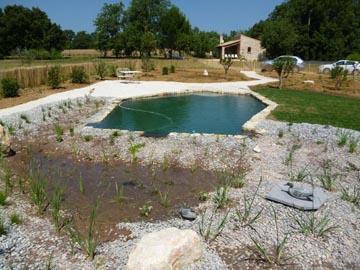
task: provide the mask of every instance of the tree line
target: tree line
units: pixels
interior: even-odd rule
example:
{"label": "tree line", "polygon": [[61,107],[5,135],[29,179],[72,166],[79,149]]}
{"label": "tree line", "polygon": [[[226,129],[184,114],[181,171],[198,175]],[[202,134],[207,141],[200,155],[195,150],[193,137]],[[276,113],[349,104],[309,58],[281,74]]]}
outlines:
{"label": "tree line", "polygon": [[198,57],[205,57],[206,53],[212,51],[216,54],[215,48],[218,43],[218,32],[206,32],[192,26],[184,14],[168,0],[132,0],[127,10],[122,1],[110,4],[106,3],[94,21],[96,29],[94,33],[89,33],[85,31],[75,32],[71,30],[62,30],[60,26],[52,22],[46,13],[37,8],[28,8],[18,5],[10,5],[0,10],[0,57],[7,56],[30,50],[60,51],[64,49],[87,49],[92,48],[100,50],[107,57],[110,50],[116,57],[127,56],[149,56],[153,53],[160,52],[168,57],[172,57],[175,50],[179,54],[186,52]]}

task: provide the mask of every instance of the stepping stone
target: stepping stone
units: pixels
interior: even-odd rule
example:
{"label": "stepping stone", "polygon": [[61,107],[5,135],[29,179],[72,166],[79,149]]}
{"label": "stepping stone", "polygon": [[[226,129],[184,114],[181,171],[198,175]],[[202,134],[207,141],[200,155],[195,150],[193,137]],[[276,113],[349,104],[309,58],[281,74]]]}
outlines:
{"label": "stepping stone", "polygon": [[316,210],[320,208],[326,201],[328,197],[324,190],[318,187],[312,187],[310,184],[282,182],[273,184],[270,192],[266,195],[266,199],[289,206],[295,208],[302,210]]}

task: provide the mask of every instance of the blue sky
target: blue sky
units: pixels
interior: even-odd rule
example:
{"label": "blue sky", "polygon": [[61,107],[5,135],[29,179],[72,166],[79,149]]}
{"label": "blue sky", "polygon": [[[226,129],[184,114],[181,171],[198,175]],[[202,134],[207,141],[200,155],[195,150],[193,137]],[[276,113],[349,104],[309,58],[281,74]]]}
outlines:
{"label": "blue sky", "polygon": [[[172,0],[172,3],[178,6],[185,14],[189,19],[193,26],[196,26],[203,30],[214,30],[218,32],[228,32],[232,30],[245,30],[261,19],[265,19],[275,6],[284,1],[282,0],[222,0],[218,1],[214,0]],[[0,0],[0,7],[2,8],[7,5],[12,4],[17,4],[29,7],[35,6],[45,11],[54,22],[61,25],[63,29],[71,29],[75,31],[85,30],[91,32],[94,30],[93,21],[99,11],[104,3],[118,2],[115,0],[55,0]],[[126,6],[131,0],[124,0]]]}

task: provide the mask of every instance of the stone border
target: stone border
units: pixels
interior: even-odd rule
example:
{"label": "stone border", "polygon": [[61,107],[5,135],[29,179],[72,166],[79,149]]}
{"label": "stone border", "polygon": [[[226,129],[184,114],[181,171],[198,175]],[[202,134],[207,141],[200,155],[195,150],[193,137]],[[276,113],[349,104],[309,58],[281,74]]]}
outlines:
{"label": "stone border", "polygon": [[[111,105],[101,111],[90,118],[88,122],[83,126],[82,131],[85,133],[92,133],[92,131],[119,131],[123,133],[127,133],[130,132],[136,134],[142,135],[145,133],[142,131],[135,131],[115,129],[105,129],[92,127],[87,125],[89,124],[102,121],[107,115],[115,109],[115,107],[123,101],[131,99],[134,100],[148,98],[153,98],[169,96],[177,96],[186,94],[199,93],[212,93],[226,95],[250,95],[267,106],[261,111],[253,116],[246,122],[242,125],[242,130],[248,132],[256,132],[262,134],[267,132],[264,130],[257,130],[256,127],[259,122],[263,120],[276,108],[278,104],[255,92],[249,89],[233,90],[217,90],[213,89],[207,90],[188,90],[170,92],[155,94],[145,94],[123,99],[115,98],[117,99],[112,100]],[[232,137],[242,139],[248,137],[244,135],[228,135],[212,133],[184,133],[172,132],[167,135],[170,136],[190,136],[194,137],[199,136],[221,136]]]}

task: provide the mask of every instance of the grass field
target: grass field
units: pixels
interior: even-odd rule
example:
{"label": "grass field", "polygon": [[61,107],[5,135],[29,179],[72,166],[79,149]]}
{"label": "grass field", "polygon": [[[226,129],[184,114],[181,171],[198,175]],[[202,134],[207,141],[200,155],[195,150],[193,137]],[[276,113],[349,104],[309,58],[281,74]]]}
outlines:
{"label": "grass field", "polygon": [[291,90],[285,89],[281,90],[267,87],[257,87],[252,89],[280,105],[271,114],[272,118],[283,121],[298,123],[304,122],[308,123],[329,125],[357,130],[360,130],[360,98],[330,95],[311,91],[297,90]]}

